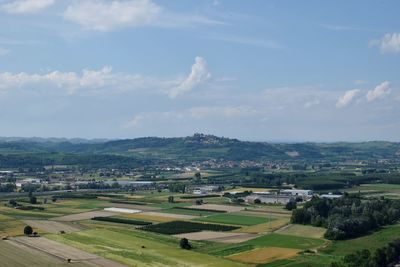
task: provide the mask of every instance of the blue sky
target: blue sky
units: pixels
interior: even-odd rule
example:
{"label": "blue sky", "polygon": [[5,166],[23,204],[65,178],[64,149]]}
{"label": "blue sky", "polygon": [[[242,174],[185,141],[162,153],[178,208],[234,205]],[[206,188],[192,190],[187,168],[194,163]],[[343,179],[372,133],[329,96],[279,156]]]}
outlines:
{"label": "blue sky", "polygon": [[184,136],[199,132],[250,140],[283,141],[349,141],[382,140],[400,141],[400,21],[398,17],[400,1],[333,1],[207,0],[201,1],[173,0],[0,0],[0,136],[78,137],[89,138],[131,138],[143,136]]}

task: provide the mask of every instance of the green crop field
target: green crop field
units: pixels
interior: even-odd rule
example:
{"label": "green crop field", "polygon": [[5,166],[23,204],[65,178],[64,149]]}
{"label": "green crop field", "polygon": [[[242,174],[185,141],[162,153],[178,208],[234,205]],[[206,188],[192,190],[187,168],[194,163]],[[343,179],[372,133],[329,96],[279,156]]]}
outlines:
{"label": "green crop field", "polygon": [[320,239],[310,238],[278,234],[274,233],[272,234],[268,234],[252,240],[242,243],[252,245],[256,247],[268,247],[268,246],[288,248],[299,249],[309,249],[318,247],[324,244],[327,241]]}
{"label": "green crop field", "polygon": [[102,230],[89,230],[75,233],[60,235],[49,235],[48,238],[76,247],[131,266],[185,266],[234,267],[247,266],[226,259],[193,251],[183,250],[179,248],[179,239],[162,236],[144,232],[114,229],[112,230],[100,229]]}
{"label": "green crop field", "polygon": [[205,217],[199,218],[194,219],[194,221],[198,221],[216,223],[227,224],[238,225],[242,225],[244,226],[260,224],[265,223],[269,221],[266,217],[250,216],[235,214],[220,214],[216,215],[213,215]]}
{"label": "green crop field", "polygon": [[205,211],[198,209],[199,210],[189,209],[185,209],[173,208],[171,209],[167,209],[161,210],[161,212],[175,214],[191,215],[198,216],[202,216],[219,214],[221,213],[209,211]]}

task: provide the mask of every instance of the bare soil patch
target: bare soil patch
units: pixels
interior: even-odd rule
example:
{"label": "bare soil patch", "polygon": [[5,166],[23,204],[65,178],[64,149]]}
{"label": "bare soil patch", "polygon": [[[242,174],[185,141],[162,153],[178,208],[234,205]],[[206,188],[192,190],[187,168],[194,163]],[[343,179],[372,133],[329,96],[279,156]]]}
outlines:
{"label": "bare soil patch", "polygon": [[77,221],[90,219],[94,217],[107,217],[114,216],[117,214],[113,212],[103,211],[89,211],[91,212],[86,212],[75,214],[68,215],[59,217],[53,218],[50,220],[59,221],[64,221],[68,222],[73,221]]}
{"label": "bare soil patch", "polygon": [[4,241],[0,241],[0,252],[1,266],[4,267],[45,267],[62,266],[85,267],[92,266],[94,265],[81,262],[76,262],[68,263],[67,261],[30,247],[8,240]]}
{"label": "bare soil patch", "polygon": [[72,262],[83,262],[92,263],[98,266],[111,267],[125,267],[127,266],[112,261],[91,253],[86,252],[81,250],[58,242],[41,237],[17,237],[10,240],[13,242],[18,243],[37,250],[48,254],[58,258],[66,261],[70,258]]}
{"label": "bare soil patch", "polygon": [[238,243],[242,242],[258,237],[259,235],[240,233],[226,232],[204,231],[200,231],[202,232],[187,233],[175,235],[173,236],[180,238],[186,238],[190,240],[204,240],[217,242],[228,243]]}

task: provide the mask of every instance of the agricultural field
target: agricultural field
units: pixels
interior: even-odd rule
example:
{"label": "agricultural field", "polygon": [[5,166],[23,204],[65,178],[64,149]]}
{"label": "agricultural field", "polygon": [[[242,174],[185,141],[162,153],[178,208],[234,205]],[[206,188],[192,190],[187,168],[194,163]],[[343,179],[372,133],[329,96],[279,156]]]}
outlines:
{"label": "agricultural field", "polygon": [[47,253],[16,243],[8,241],[0,241],[0,252],[1,266],[8,267],[13,267],[17,266],[22,267],[43,267],[62,266],[85,267],[94,266],[85,263],[77,262],[73,263],[69,263],[65,260],[52,256]]}
{"label": "agricultural field", "polygon": [[[342,241],[328,241],[323,238],[324,228],[302,225],[290,224],[291,212],[278,205],[246,204],[224,204],[215,198],[206,198],[201,206],[196,204],[197,198],[181,200],[180,196],[188,196],[174,193],[175,202],[168,202],[168,194],[161,192],[137,192],[138,198],[131,194],[113,194],[103,195],[97,198],[67,198],[43,204],[43,198],[38,199],[42,204],[34,204],[44,210],[22,210],[0,205],[0,234],[10,238],[0,244],[0,255],[6,254],[14,246],[26,250],[27,259],[47,252],[45,259],[53,266],[64,266],[66,258],[80,260],[79,264],[73,261],[72,266],[156,266],[209,266],[245,266],[250,267],[297,266],[326,266],[347,254],[362,248],[368,243],[372,249],[383,246],[400,235],[400,225],[391,225],[369,235],[354,239]],[[23,228],[27,225],[32,226],[34,231],[39,232],[40,238],[23,237]],[[138,214],[103,210],[111,207],[138,210]],[[184,250],[179,247],[179,243],[182,238],[187,238],[192,246],[192,250]],[[37,266],[47,266],[36,258]],[[60,249],[65,250],[70,252],[60,255]],[[12,257],[6,258],[6,262],[12,262]],[[22,261],[19,266],[27,266]]]}
{"label": "agricultural field", "polygon": [[208,216],[195,219],[195,221],[226,224],[235,225],[241,225],[245,226],[261,224],[271,221],[275,220],[275,218],[269,218],[258,216],[249,216],[232,213],[228,213],[230,214],[221,214]]}
{"label": "agricultural field", "polygon": [[315,227],[306,225],[292,224],[291,224],[286,227],[282,227],[282,228],[276,231],[276,233],[290,235],[303,237],[318,238],[323,238],[324,233],[326,232],[326,228]]}
{"label": "agricultural field", "polygon": [[193,251],[183,250],[178,247],[178,240],[174,238],[166,238],[140,231],[130,231],[129,230],[91,230],[63,235],[53,235],[48,237],[54,240],[77,247],[85,251],[101,255],[106,258],[118,261],[129,266],[192,266],[238,267],[246,265],[218,257],[198,253]]}

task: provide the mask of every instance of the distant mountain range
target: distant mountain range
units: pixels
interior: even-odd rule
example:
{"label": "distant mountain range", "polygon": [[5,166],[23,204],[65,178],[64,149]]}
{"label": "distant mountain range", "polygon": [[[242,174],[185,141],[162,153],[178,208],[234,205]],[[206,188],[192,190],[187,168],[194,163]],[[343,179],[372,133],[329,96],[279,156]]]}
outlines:
{"label": "distant mountain range", "polygon": [[107,140],[99,139],[95,140],[52,138],[0,138],[0,155],[15,155],[28,153],[33,154],[50,154],[105,155],[110,155],[140,159],[185,160],[204,160],[213,159],[236,160],[310,160],[327,159],[332,160],[361,159],[400,159],[400,143],[379,141],[354,143],[339,142],[335,143],[276,143],[243,141],[211,135],[198,134],[192,136],[171,138],[148,137],[120,140]]}

